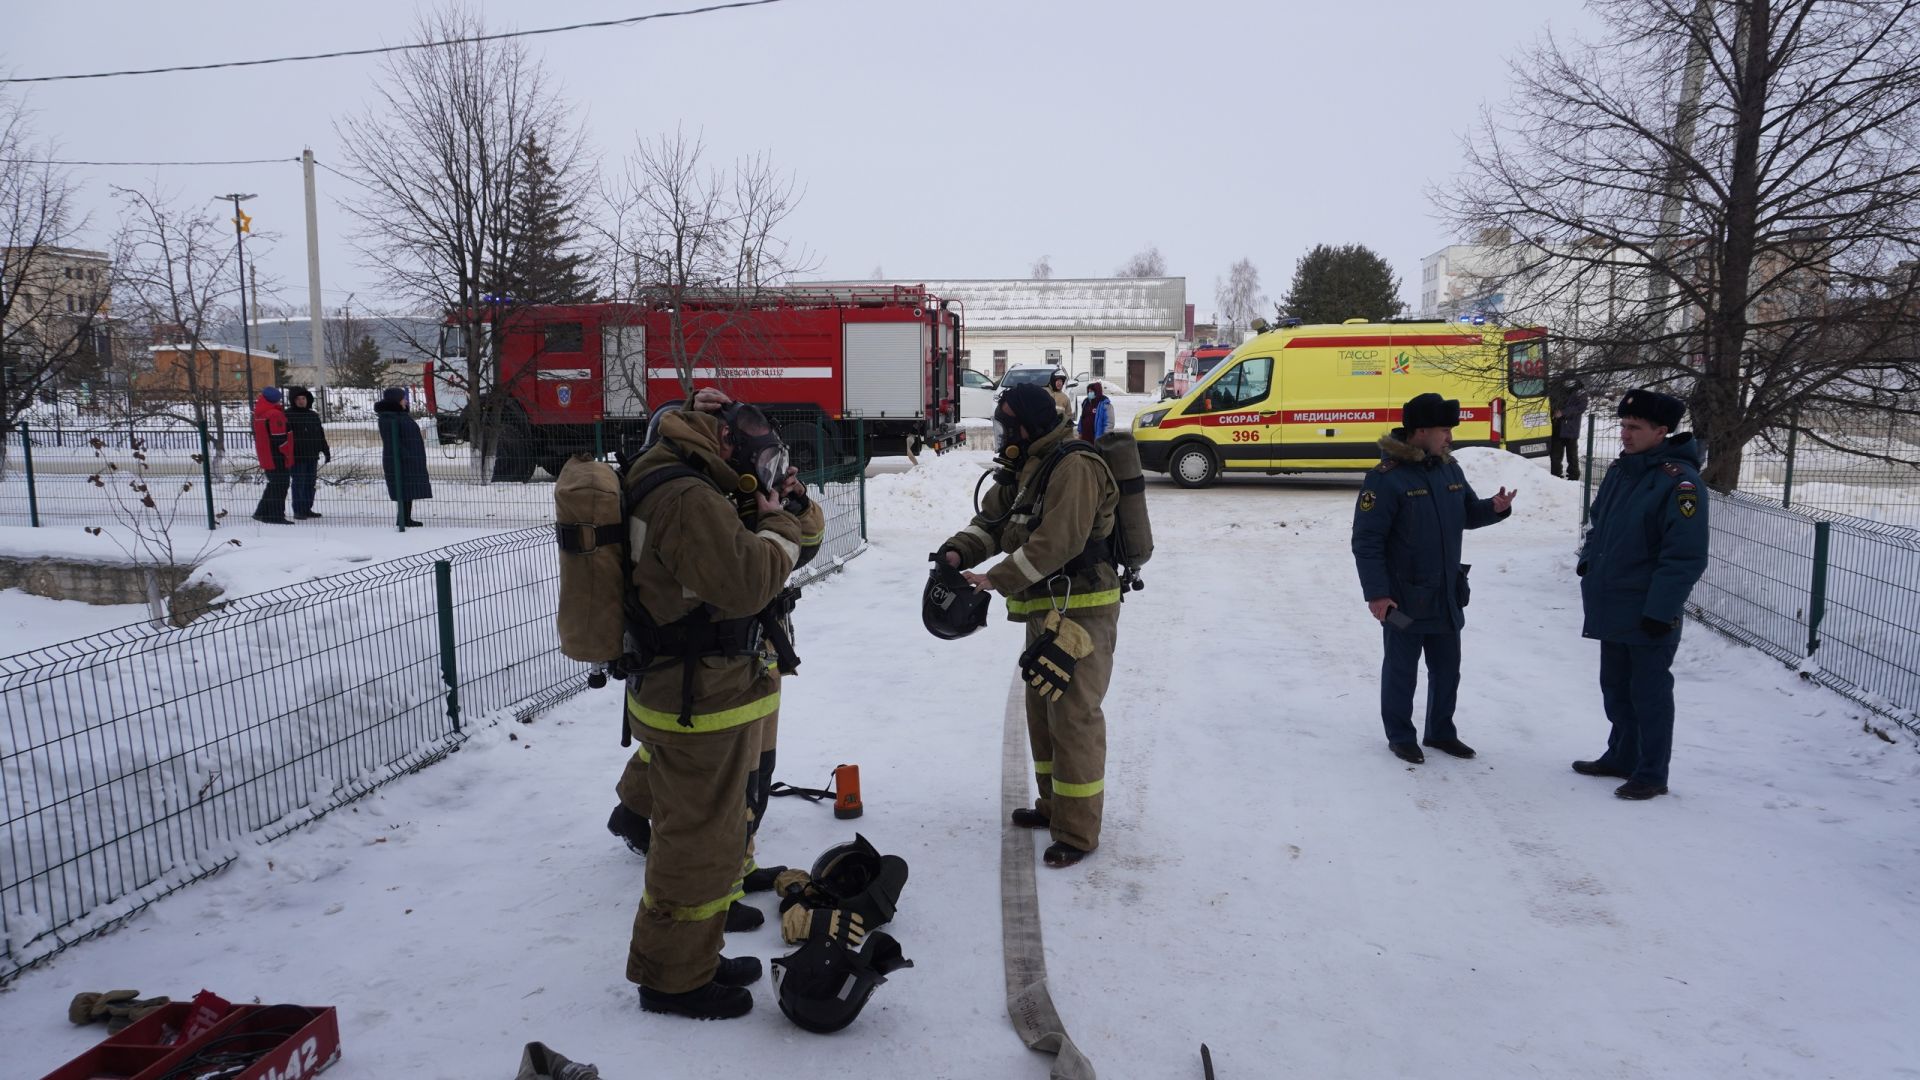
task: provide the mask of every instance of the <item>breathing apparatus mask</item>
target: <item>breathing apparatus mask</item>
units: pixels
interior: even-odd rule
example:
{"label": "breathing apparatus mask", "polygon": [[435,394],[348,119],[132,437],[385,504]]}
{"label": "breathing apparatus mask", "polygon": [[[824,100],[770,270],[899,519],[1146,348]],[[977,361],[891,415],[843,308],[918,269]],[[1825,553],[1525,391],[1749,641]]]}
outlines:
{"label": "breathing apparatus mask", "polygon": [[[785,481],[789,464],[788,449],[764,413],[752,404],[733,403],[719,413],[728,428],[731,453],[727,463],[741,476],[743,493],[762,491],[777,495]],[[746,482],[749,477],[754,483],[750,488]]]}
{"label": "breathing apparatus mask", "polygon": [[1002,396],[994,412],[995,452],[1000,469],[995,475],[996,482],[1011,483],[1033,443],[1054,430],[1062,421],[1051,394],[1042,386],[1023,384],[1008,389]]}

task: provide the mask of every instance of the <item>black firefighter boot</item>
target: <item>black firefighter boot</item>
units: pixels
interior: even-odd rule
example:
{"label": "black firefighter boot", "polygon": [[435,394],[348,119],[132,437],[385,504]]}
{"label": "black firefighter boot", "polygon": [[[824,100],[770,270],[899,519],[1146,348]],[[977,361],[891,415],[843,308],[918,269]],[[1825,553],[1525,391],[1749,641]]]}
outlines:
{"label": "black firefighter boot", "polygon": [[1051,819],[1041,814],[1037,809],[1026,807],[1015,808],[1011,813],[1010,818],[1013,825],[1020,827],[1032,829],[1049,828]]}
{"label": "black firefighter boot", "polygon": [[639,990],[640,1006],[647,1012],[685,1016],[701,1020],[738,1018],[751,1011],[753,1003],[752,993],[743,987],[722,985],[717,979],[695,989],[680,993],[667,993],[642,986]]}
{"label": "black firefighter boot", "polygon": [[1043,857],[1045,865],[1051,868],[1063,868],[1071,866],[1082,860],[1089,852],[1063,842],[1055,842],[1046,849]]}
{"label": "black firefighter boot", "polygon": [[757,908],[740,901],[734,901],[729,907],[725,917],[724,932],[731,933],[749,931],[759,928],[765,922],[765,915]]}
{"label": "black firefighter boot", "polygon": [[625,842],[630,849],[644,857],[650,848],[650,824],[647,819],[627,809],[624,805],[617,804],[607,822],[608,831]]}

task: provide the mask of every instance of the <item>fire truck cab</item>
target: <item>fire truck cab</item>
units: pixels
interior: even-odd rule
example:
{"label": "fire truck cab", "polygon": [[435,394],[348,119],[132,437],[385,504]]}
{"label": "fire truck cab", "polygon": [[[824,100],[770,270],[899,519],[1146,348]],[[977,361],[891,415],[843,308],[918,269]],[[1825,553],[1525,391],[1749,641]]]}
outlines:
{"label": "fire truck cab", "polygon": [[448,317],[439,360],[428,373],[428,407],[436,417],[441,442],[464,441],[479,424],[497,427],[495,480],[527,480],[536,465],[556,475],[572,452],[609,453],[639,445],[652,409],[686,398],[685,386],[714,386],[769,411],[800,468],[811,470],[869,455],[947,448],[960,440],[957,359],[962,331],[958,308],[913,286],[873,289],[781,289],[746,297],[715,293],[670,303],[657,299],[631,303],[510,306],[499,312],[499,362],[475,364],[493,391],[474,400],[466,392],[466,319]]}

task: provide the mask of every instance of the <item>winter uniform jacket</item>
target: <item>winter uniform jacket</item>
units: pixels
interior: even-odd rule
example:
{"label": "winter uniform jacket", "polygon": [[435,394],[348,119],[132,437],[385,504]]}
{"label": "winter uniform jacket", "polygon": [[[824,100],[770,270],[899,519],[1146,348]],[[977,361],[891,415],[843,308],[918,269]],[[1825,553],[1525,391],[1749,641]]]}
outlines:
{"label": "winter uniform jacket", "polygon": [[[734,490],[739,475],[720,456],[717,419],[703,413],[674,412],[661,419],[660,441],[627,472],[630,486],[657,469],[687,465],[705,474],[668,480],[646,495],[628,522],[633,596],[657,626],[675,623],[705,604],[714,621],[753,616],[767,607],[784,588],[789,574],[802,561],[804,539],[817,549],[822,515],[816,503],[799,517],[781,510],[762,515],[751,529],[744,523],[732,497],[721,492]],[[684,661],[661,657],[630,685],[627,707],[632,726],[650,741],[703,734],[751,723],[772,714],[779,706],[779,674],[765,651],[757,655],[698,657],[694,662],[692,726],[681,725]]]}
{"label": "winter uniform jacket", "polygon": [[1090,394],[1083,400],[1077,427],[1079,437],[1088,440],[1097,439],[1111,429],[1111,403],[1109,398],[1103,394],[1098,396]]}
{"label": "winter uniform jacket", "polygon": [[404,404],[383,399],[374,404],[382,443],[382,467],[390,500],[398,501],[416,501],[433,497],[428,471],[423,437],[418,424],[408,413]]}
{"label": "winter uniform jacket", "polygon": [[1415,624],[1404,629],[1410,633],[1451,633],[1463,628],[1468,593],[1465,570],[1461,563],[1463,530],[1483,527],[1504,519],[1510,512],[1495,512],[1491,500],[1478,498],[1452,456],[1429,456],[1406,442],[1404,428],[1380,439],[1384,461],[1365,475],[1353,518],[1351,544],[1365,600],[1391,598]]}
{"label": "winter uniform jacket", "polygon": [[1054,389],[1049,384],[1048,391],[1055,402],[1056,408],[1060,416],[1064,420],[1072,416],[1072,403],[1068,395],[1062,391]]}
{"label": "winter uniform jacket", "polygon": [[297,398],[306,396],[310,404],[313,399],[310,391],[303,387],[290,387],[285,398],[288,404],[285,410],[286,420],[293,438],[295,462],[314,462],[324,455],[330,459],[330,449],[321,420],[311,405],[301,406],[294,403]]}
{"label": "winter uniform jacket", "polygon": [[295,445],[289,428],[287,415],[283,407],[262,397],[255,400],[252,415],[252,427],[257,459],[262,468],[269,471],[287,470],[291,468],[294,460]]}
{"label": "winter uniform jacket", "polygon": [[[1070,609],[1107,606],[1120,603],[1119,579],[1112,565],[1104,560],[1049,587],[1049,582],[1093,540],[1112,535],[1119,492],[1110,470],[1096,453],[1067,452],[1053,468],[1043,491],[1036,486],[1046,462],[1072,434],[1065,423],[1033,442],[1013,484],[992,483],[973,522],[946,541],[941,550],[958,552],[963,568],[975,566],[998,552],[1009,555],[985,575],[1006,599],[1009,620],[1022,623],[1053,608],[1056,598]],[[1034,510],[1037,499],[1040,513],[1036,522]]]}
{"label": "winter uniform jacket", "polygon": [[1690,433],[1679,433],[1646,452],[1618,457],[1606,474],[1596,496],[1579,566],[1584,613],[1583,635],[1609,642],[1647,646],[1655,641],[1640,625],[1643,617],[1679,627],[1688,595],[1707,567],[1709,552],[1709,502],[1698,471],[1701,459],[1697,442]]}

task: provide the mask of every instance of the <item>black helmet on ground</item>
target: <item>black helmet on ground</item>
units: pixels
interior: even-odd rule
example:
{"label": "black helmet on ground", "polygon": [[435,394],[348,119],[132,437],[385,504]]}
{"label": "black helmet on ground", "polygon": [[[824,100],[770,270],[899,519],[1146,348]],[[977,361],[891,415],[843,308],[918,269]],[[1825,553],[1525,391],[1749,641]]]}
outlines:
{"label": "black helmet on ground", "polygon": [[934,563],[924,590],[922,606],[923,623],[934,636],[947,640],[963,638],[986,624],[990,602],[990,595],[971,586],[957,570],[947,565],[942,552],[929,556]]}

